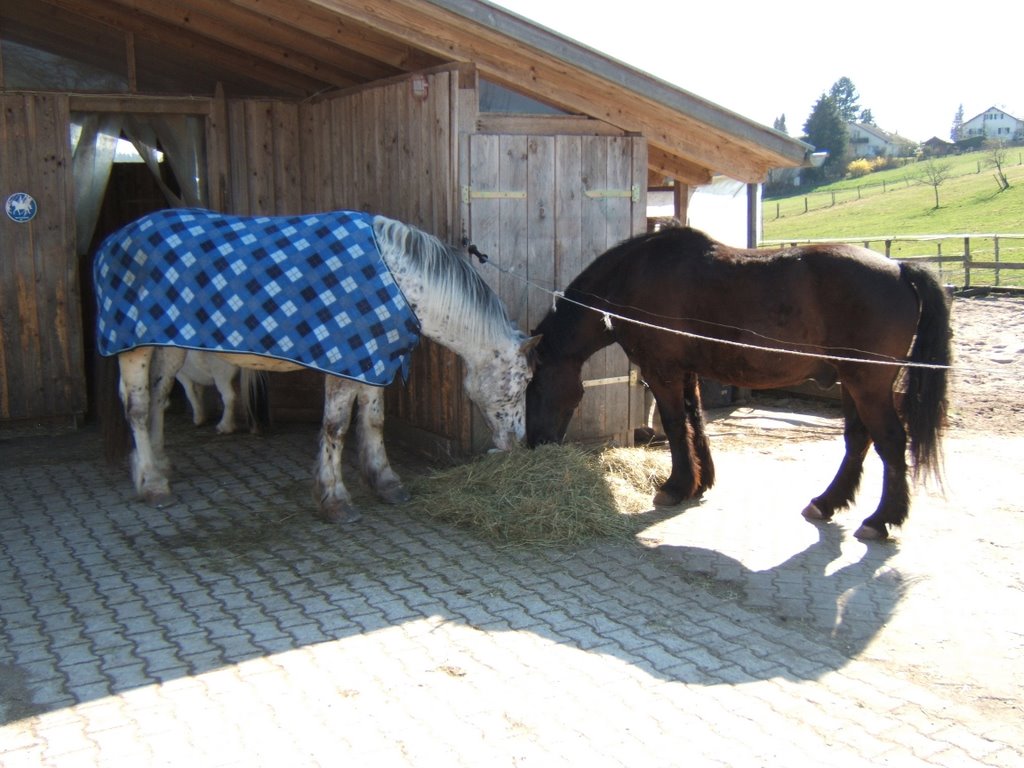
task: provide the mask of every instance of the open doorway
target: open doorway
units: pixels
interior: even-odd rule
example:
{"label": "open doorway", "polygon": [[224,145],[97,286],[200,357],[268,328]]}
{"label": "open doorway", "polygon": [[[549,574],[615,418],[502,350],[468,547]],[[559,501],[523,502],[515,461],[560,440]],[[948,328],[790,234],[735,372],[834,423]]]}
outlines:
{"label": "open doorway", "polygon": [[[199,168],[203,153],[201,140],[187,138],[203,136],[192,126],[169,141],[169,152],[159,134],[169,135],[167,129],[158,131],[143,117],[120,115],[113,119],[100,122],[100,127],[71,127],[76,166],[75,179],[78,257],[87,399],[86,423],[94,420],[96,412],[97,356],[95,335],[96,309],[92,270],[94,253],[105,238],[125,225],[152,211],[186,205],[202,205],[205,198],[200,174],[190,170]],[[184,162],[171,163],[171,154],[175,150],[184,156]],[[77,126],[81,126],[93,116],[76,114]],[[185,185],[178,180],[184,166],[187,177]],[[188,147],[182,152],[173,148],[183,143]],[[96,148],[102,144],[107,145],[104,152]]]}

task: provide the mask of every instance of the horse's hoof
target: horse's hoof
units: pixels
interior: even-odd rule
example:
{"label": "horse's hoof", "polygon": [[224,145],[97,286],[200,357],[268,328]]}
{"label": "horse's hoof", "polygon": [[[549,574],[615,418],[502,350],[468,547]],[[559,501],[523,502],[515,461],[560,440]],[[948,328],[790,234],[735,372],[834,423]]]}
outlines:
{"label": "horse's hoof", "polygon": [[156,491],[143,494],[143,499],[146,504],[155,508],[160,509],[166,508],[172,505],[176,502],[176,497],[168,490],[166,491]]}
{"label": "horse's hoof", "polygon": [[829,519],[824,514],[812,501],[804,509],[801,514],[806,519],[810,521],[824,521]]}
{"label": "horse's hoof", "polygon": [[398,484],[377,490],[378,495],[384,502],[394,505],[404,504],[410,501],[412,498],[411,494],[402,485]]}
{"label": "horse's hoof", "polygon": [[333,524],[347,525],[355,523],[362,519],[362,514],[357,508],[349,504],[339,504],[341,503],[320,508],[316,516],[325,522]]}
{"label": "horse's hoof", "polygon": [[884,529],[880,530],[862,523],[862,525],[855,531],[854,536],[861,541],[868,541],[883,540],[889,537]]}
{"label": "horse's hoof", "polygon": [[667,492],[663,490],[659,490],[653,500],[653,505],[656,507],[670,507],[679,505],[684,499],[671,493]]}

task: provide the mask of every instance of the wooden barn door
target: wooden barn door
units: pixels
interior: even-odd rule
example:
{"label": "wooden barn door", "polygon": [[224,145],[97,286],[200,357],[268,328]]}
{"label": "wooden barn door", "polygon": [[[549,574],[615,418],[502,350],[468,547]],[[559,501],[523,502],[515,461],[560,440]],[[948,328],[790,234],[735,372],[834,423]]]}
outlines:
{"label": "wooden barn door", "polygon": [[[603,251],[646,228],[646,142],[641,137],[615,136],[474,134],[469,137],[469,175],[462,192],[470,239],[491,260],[479,268],[523,331],[532,331],[553,304],[552,289],[561,290]],[[596,353],[583,368],[585,394],[566,435],[572,441],[609,441],[631,445],[633,427],[645,424],[642,393],[623,351],[616,345]]]}
{"label": "wooden barn door", "polygon": [[0,202],[5,203],[11,195],[26,193],[36,201],[36,217],[22,223],[0,213],[0,426],[45,424],[53,426],[75,426],[86,411],[86,392],[73,206],[73,187],[68,136],[69,104],[66,95],[34,93],[0,95]]}

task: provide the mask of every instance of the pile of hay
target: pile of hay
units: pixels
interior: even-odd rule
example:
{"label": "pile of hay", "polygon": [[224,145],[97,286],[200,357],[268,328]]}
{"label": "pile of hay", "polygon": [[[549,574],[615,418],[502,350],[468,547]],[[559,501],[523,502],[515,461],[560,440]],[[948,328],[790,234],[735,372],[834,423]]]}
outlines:
{"label": "pile of hay", "polygon": [[640,526],[632,514],[650,509],[652,496],[671,470],[667,453],[642,449],[616,448],[595,452],[568,445],[546,445],[533,450],[524,449],[488,454],[468,463],[437,472],[418,481],[413,496],[429,516],[470,529],[492,542],[513,545],[547,544],[572,545],[592,537],[633,536]]}

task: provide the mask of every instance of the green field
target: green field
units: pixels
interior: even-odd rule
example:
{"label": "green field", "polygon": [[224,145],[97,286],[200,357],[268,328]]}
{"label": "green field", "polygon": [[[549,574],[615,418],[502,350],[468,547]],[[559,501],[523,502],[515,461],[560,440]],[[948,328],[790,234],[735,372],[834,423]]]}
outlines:
{"label": "green field", "polygon": [[[950,260],[936,265],[945,282],[964,286],[965,278],[962,261],[967,235],[972,261],[1024,264],[1024,147],[1008,148],[1003,168],[1011,187],[1000,193],[989,151],[981,151],[935,161],[948,165],[948,177],[938,188],[940,206],[936,208],[934,187],[920,180],[924,164],[911,162],[905,166],[802,191],[791,196],[763,199],[763,241],[853,240],[884,253],[887,248],[893,257],[943,257]],[[971,269],[970,285],[1024,285],[1024,269]],[[922,240],[914,238],[947,234],[948,238]],[[991,238],[992,234],[1017,236]]]}

